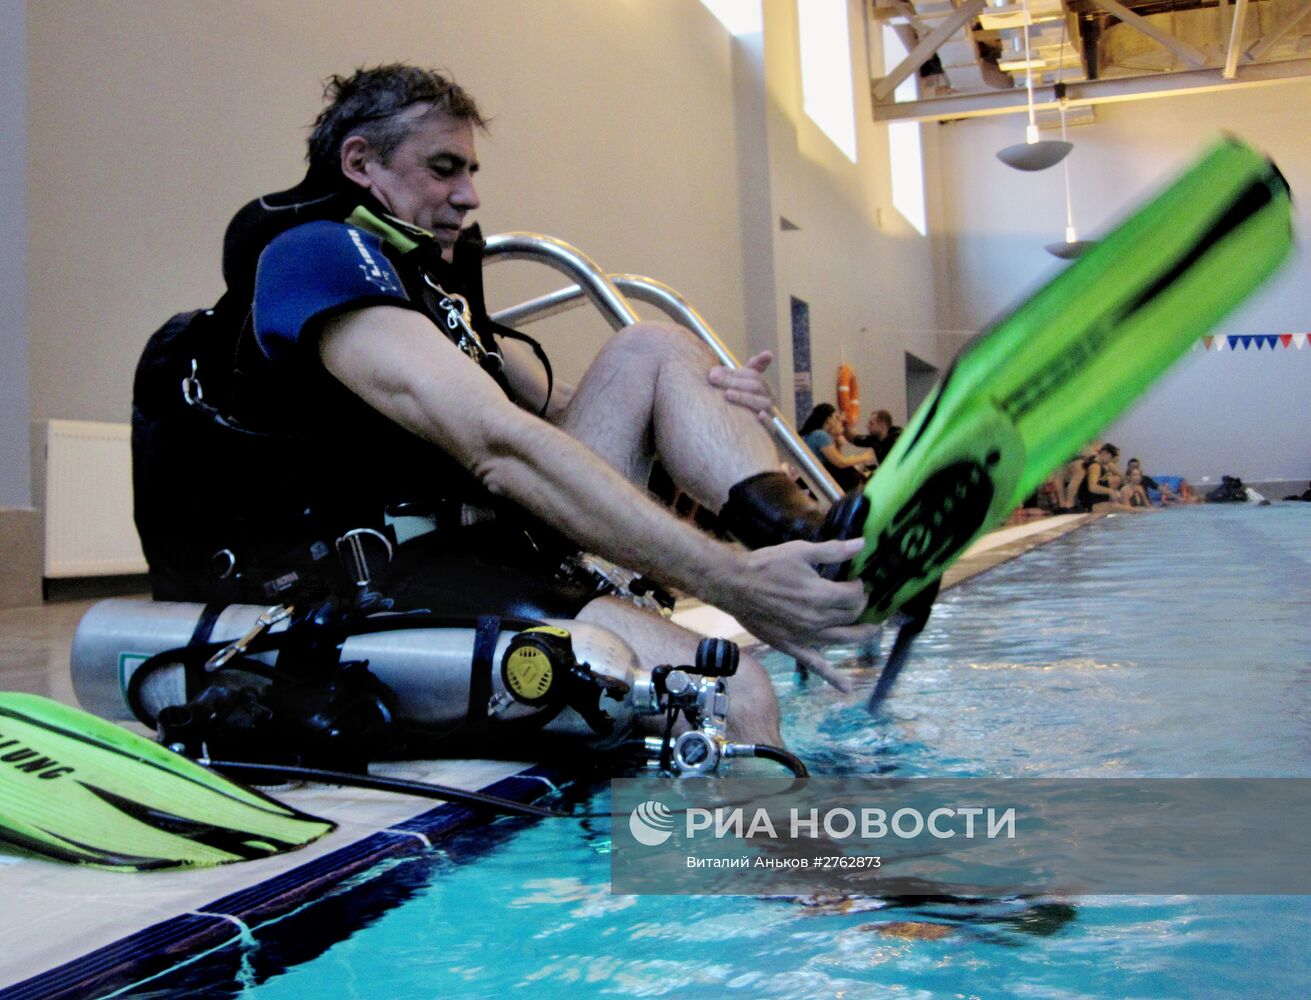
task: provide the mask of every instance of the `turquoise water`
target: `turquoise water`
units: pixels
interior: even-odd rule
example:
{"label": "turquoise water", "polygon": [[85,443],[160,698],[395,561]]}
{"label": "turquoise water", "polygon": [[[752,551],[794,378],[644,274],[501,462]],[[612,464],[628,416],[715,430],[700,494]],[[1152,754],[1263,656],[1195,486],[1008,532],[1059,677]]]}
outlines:
{"label": "turquoise water", "polygon": [[[375,879],[367,907],[351,901],[359,888],[334,892],[245,956],[238,981],[189,984],[206,995],[256,998],[562,996],[702,997],[1287,997],[1311,995],[1311,897],[1091,897],[889,905],[877,900],[778,900],[732,897],[626,897],[609,895],[608,823],[504,821],[444,842],[439,855],[402,863]],[[787,740],[820,773],[983,776],[1311,776],[1311,504],[1197,509],[1101,520],[944,595],[880,721],[864,713],[862,694],[847,698],[817,685],[799,688],[781,658],[770,663],[785,715]],[[348,912],[356,931],[335,930],[336,944],[309,946],[305,936],[339,926]]]}

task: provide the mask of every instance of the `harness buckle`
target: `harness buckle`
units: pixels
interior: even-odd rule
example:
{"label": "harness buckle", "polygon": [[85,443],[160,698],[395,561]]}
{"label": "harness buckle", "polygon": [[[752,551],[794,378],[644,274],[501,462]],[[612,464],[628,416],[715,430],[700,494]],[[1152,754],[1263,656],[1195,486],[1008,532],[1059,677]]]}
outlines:
{"label": "harness buckle", "polygon": [[192,357],[190,374],[182,379],[181,385],[184,401],[191,407],[203,401],[203,389],[197,377],[197,360]]}
{"label": "harness buckle", "polygon": [[259,615],[251,629],[247,633],[212,656],[204,665],[205,672],[214,672],[239,655],[244,654],[252,642],[274,625],[289,618],[294,610],[290,605],[276,605],[267,609]]}
{"label": "harness buckle", "polygon": [[445,312],[445,325],[452,334],[459,334],[455,344],[461,351],[481,365],[487,358],[495,358],[498,364],[503,364],[502,355],[494,349],[489,350],[472,324],[472,312],[466,297],[455,293],[448,293],[425,272],[424,280],[432,290],[440,296],[438,307]]}

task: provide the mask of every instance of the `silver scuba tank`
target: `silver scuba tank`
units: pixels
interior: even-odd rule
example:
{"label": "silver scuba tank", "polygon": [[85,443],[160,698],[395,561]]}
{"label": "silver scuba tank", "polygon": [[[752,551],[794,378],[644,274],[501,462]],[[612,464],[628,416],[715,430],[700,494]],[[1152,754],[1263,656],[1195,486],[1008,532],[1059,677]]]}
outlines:
{"label": "silver scuba tank", "polygon": [[[572,620],[543,620],[541,630],[503,627],[494,647],[490,697],[485,708],[489,722],[525,721],[555,705],[551,685],[564,682],[562,664],[552,662],[552,650],[571,645],[573,659],[595,673],[621,682],[628,689],[621,699],[603,697],[599,704],[613,722],[608,733],[599,733],[574,708],[566,707],[540,731],[602,749],[624,740],[637,716],[660,710],[650,676],[627,643],[608,629]],[[88,710],[108,719],[132,719],[125,695],[133,674],[150,656],[189,644],[204,611],[204,605],[112,598],[95,604],[83,617],[75,634],[71,657],[72,683],[79,702]],[[469,705],[476,629],[424,627],[350,636],[343,644],[341,661],[368,661],[369,670],[395,694],[399,720],[438,730],[453,728],[484,707]],[[187,703],[182,666],[168,666],[151,676],[142,690],[142,703],[154,714],[168,706]],[[231,605],[222,611],[210,632],[210,642],[232,642],[247,634],[265,609],[254,605]],[[277,653],[267,652],[253,656],[272,667]],[[271,635],[287,629],[285,620],[268,628]]]}

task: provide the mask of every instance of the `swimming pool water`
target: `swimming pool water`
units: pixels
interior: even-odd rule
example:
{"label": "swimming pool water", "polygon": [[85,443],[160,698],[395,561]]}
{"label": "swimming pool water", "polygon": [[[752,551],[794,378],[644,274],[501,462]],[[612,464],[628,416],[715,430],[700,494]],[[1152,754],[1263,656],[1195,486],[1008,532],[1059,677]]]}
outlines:
{"label": "swimming pool water", "polygon": [[[1088,897],[892,905],[873,899],[804,901],[734,897],[622,897],[609,894],[609,823],[501,821],[442,842],[440,849],[343,888],[259,935],[260,944],[226,952],[170,981],[200,995],[257,998],[563,996],[700,997],[1290,997],[1311,995],[1311,897]],[[864,690],[846,698],[815,683],[798,686],[782,658],[770,658],[790,745],[820,774],[1088,777],[1181,776],[1311,776],[1311,504],[1264,507],[1204,507],[1101,520],[944,595],[881,719],[864,713]]]}

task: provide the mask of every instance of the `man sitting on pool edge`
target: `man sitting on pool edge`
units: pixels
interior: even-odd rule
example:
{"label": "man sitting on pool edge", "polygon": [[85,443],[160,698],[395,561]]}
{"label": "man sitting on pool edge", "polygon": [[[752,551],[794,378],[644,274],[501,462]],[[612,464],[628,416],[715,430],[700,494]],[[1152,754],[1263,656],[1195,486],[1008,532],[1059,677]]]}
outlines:
{"label": "man sitting on pool edge", "polygon": [[[709,354],[687,331],[668,323],[640,322],[613,335],[576,386],[549,388],[530,352],[514,341],[497,343],[481,302],[478,235],[464,229],[465,215],[477,208],[475,130],[484,124],[472,97],[438,72],[387,65],[333,80],[309,142],[309,173],[297,188],[251,202],[233,221],[225,240],[226,299],[251,303],[236,363],[258,424],[297,429],[305,444],[280,456],[284,465],[243,489],[248,536],[223,546],[225,587],[215,588],[201,567],[173,574],[168,600],[265,599],[271,583],[291,582],[283,600],[325,568],[324,543],[359,529],[392,531],[396,551],[375,585],[401,607],[428,607],[449,614],[525,614],[575,618],[612,629],[633,647],[644,664],[692,662],[697,637],[651,612],[558,575],[561,560],[580,548],[702,598],[733,615],[752,634],[842,686],[820,651],[827,644],[861,642],[875,627],[852,625],[865,605],[862,584],[824,580],[816,567],[849,560],[861,550],[862,540],[819,540],[826,535],[858,533],[858,518],[826,528],[818,510],[788,478],[757,412],[769,406],[757,368],[738,375],[714,367]],[[737,741],[779,744],[777,703],[761,664],[744,656],[732,692],[731,737]],[[679,521],[642,489],[656,456],[684,490],[711,509],[751,550],[725,545]],[[234,566],[245,573],[250,592],[231,590]],[[411,538],[396,525],[435,525]],[[153,574],[162,545],[147,544]]]}

